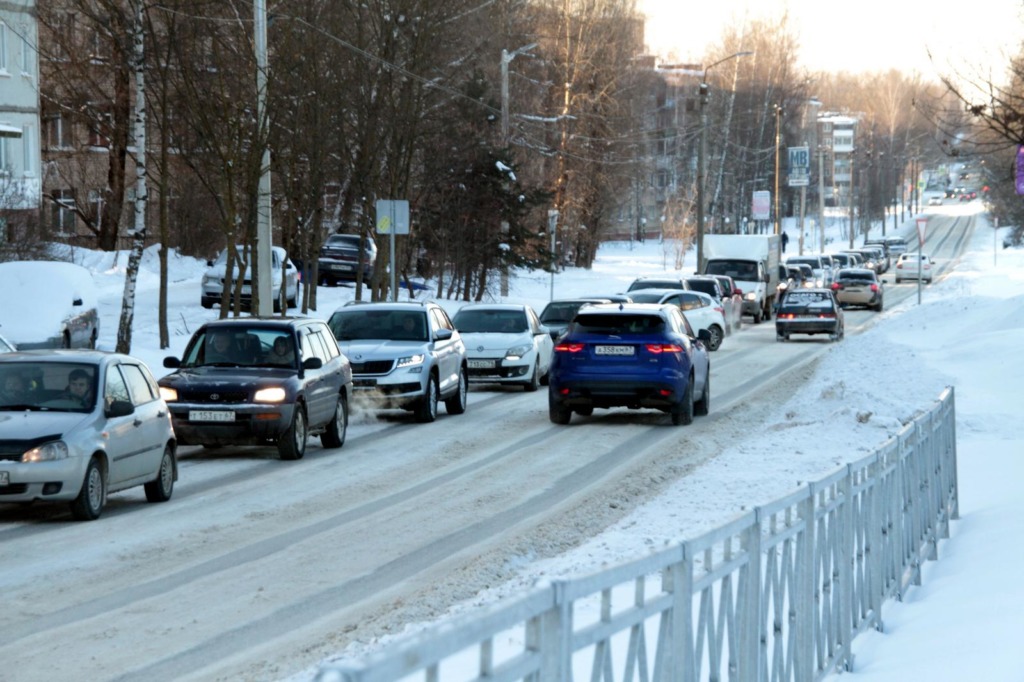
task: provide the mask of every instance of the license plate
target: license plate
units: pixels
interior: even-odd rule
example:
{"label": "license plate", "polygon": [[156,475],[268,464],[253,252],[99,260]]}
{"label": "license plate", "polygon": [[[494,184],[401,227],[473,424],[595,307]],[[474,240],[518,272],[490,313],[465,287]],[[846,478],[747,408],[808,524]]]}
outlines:
{"label": "license plate", "polygon": [[236,419],[234,411],[213,410],[190,410],[189,415],[189,421],[220,422],[232,422]]}
{"label": "license plate", "polygon": [[496,365],[495,361],[491,360],[468,360],[467,363],[468,367],[472,369],[490,369],[495,367]]}
{"label": "license plate", "polygon": [[597,345],[595,348],[595,354],[598,355],[623,356],[630,356],[634,355],[634,347],[621,345]]}
{"label": "license plate", "polygon": [[9,477],[9,472],[5,471],[0,471],[0,487],[4,487],[9,486],[10,482]]}
{"label": "license plate", "polygon": [[353,379],[353,385],[357,387],[376,387],[376,379]]}

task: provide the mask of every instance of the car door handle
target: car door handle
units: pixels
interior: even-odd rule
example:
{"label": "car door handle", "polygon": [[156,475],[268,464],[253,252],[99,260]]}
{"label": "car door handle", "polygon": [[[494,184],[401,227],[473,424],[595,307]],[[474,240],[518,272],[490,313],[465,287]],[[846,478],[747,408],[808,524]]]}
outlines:
{"label": "car door handle", "polygon": [[157,416],[159,418],[161,418],[167,415],[167,413],[168,412],[162,410],[158,411]]}
{"label": "car door handle", "polygon": [[134,420],[133,421],[133,426],[138,427],[142,425],[143,423],[144,422],[140,419],[136,419]]}

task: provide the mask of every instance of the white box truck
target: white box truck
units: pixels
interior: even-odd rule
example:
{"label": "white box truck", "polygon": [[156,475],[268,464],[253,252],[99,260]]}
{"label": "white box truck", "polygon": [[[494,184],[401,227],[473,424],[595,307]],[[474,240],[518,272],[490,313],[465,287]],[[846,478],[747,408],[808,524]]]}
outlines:
{"label": "white box truck", "polygon": [[781,239],[779,235],[755,235],[705,234],[703,240],[704,274],[729,275],[743,292],[743,314],[751,315],[755,323],[771,319],[779,278],[779,266],[781,258]]}

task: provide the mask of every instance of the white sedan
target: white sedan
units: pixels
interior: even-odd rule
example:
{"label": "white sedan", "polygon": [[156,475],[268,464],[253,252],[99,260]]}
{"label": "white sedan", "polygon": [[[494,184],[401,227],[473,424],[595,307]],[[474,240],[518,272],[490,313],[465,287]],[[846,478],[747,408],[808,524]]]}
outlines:
{"label": "white sedan", "polygon": [[535,311],[529,305],[509,304],[475,304],[465,306],[457,312],[452,322],[461,335],[466,348],[467,363],[470,383],[521,384],[526,391],[536,391],[542,382],[546,383],[552,357],[553,343],[549,329],[541,324]]}
{"label": "white sedan", "polygon": [[931,283],[933,278],[934,263],[927,254],[916,252],[907,252],[900,254],[895,267],[895,283],[899,284],[904,280],[911,279]]}
{"label": "white sedan", "polygon": [[635,303],[670,303],[678,305],[694,331],[707,330],[710,336],[707,349],[714,352],[720,347],[724,338],[726,326],[724,309],[721,303],[709,295],[695,290],[655,289],[641,289],[629,293]]}

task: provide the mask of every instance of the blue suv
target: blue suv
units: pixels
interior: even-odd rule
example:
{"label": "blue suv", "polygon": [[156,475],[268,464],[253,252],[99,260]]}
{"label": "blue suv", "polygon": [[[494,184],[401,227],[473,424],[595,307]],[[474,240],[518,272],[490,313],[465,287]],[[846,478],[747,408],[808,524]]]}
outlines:
{"label": "blue suv", "polygon": [[707,415],[710,405],[710,366],[708,349],[709,335],[703,329],[697,337],[677,305],[625,304],[593,304],[580,309],[565,334],[556,345],[549,377],[549,419],[556,424],[568,424],[573,412],[588,417],[595,408],[626,407],[632,409],[651,408],[670,413],[673,425],[691,424],[695,415]]}

